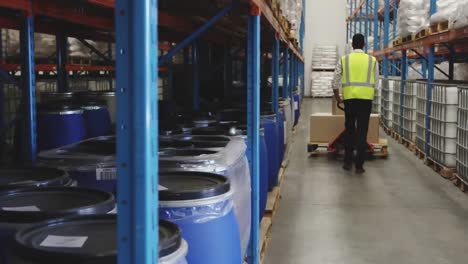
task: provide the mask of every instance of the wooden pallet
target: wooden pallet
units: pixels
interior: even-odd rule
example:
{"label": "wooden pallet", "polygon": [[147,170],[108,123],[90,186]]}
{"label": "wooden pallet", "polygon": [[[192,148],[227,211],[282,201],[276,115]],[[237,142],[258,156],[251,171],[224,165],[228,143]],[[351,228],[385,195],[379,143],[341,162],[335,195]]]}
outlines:
{"label": "wooden pallet", "polygon": [[270,0],[269,1],[268,0],[270,7],[272,11],[275,16],[275,17],[279,17],[280,12],[279,3],[278,5],[278,0]]}
{"label": "wooden pallet", "polygon": [[382,124],[382,127],[385,133],[389,136],[391,136],[393,131],[393,129],[389,128]]}
{"label": "wooden pallet", "polygon": [[260,224],[260,263],[264,263],[264,259],[265,259],[268,247],[269,242],[271,237],[271,233],[272,219],[269,217],[263,217],[263,218]]}
{"label": "wooden pallet", "polygon": [[403,37],[402,40],[402,44],[407,43],[413,41],[413,35],[408,35],[410,36]]}
{"label": "wooden pallet", "polygon": [[455,186],[457,186],[463,193],[468,194],[468,181],[465,180],[457,174],[455,172],[454,176],[453,180],[452,180]]}
{"label": "wooden pallet", "polygon": [[392,45],[395,47],[401,45],[402,43],[402,38],[398,38],[392,41]]}
{"label": "wooden pallet", "polygon": [[417,40],[424,38],[430,35],[430,30],[431,29],[428,28],[424,29],[420,31],[414,35],[414,39]]}
{"label": "wooden pallet", "polygon": [[374,148],[377,150],[372,153],[372,157],[377,158],[381,158],[385,159],[388,158],[389,154],[388,141],[387,139],[379,139],[379,143],[375,144],[374,143]]}
{"label": "wooden pallet", "polygon": [[[388,146],[388,140],[386,139],[379,139],[379,142],[373,144],[374,148],[374,152],[368,154],[370,154],[370,158],[384,158],[384,159],[388,158],[389,154],[390,154]],[[337,154],[339,155],[343,153],[330,153],[328,150],[329,143],[309,143],[308,146],[308,152],[310,156],[317,156],[327,154]]]}
{"label": "wooden pallet", "polygon": [[442,177],[446,179],[452,180],[454,179],[454,175],[456,171],[456,169],[454,168],[449,168],[441,164],[429,157],[427,157],[425,161],[425,164],[432,168],[432,169]]}
{"label": "wooden pallet", "polygon": [[416,147],[415,143],[414,143],[411,141],[403,137],[400,137],[400,143],[406,147],[408,149],[413,152]]}
{"label": "wooden pallet", "polygon": [[400,134],[395,131],[392,129],[391,132],[390,136],[394,139],[399,142],[400,138],[401,138]]}
{"label": "wooden pallet", "polygon": [[274,187],[272,191],[268,193],[267,204],[266,203],[265,215],[264,213],[265,216],[273,218],[276,214],[279,204],[281,198],[280,191],[280,187],[278,186],[279,187]]}
{"label": "wooden pallet", "polygon": [[425,151],[420,150],[418,147],[415,147],[413,151],[413,152],[419,159],[424,160],[426,159],[426,155]]}
{"label": "wooden pallet", "polygon": [[437,23],[431,25],[429,29],[430,30],[430,34],[432,35],[441,33],[446,32],[450,30],[449,23],[448,21],[445,21]]}

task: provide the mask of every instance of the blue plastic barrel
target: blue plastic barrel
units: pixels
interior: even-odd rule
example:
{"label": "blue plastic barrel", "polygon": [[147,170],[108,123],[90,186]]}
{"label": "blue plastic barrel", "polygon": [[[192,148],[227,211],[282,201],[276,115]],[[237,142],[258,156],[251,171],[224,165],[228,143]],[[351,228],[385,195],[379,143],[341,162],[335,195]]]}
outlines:
{"label": "blue plastic barrel", "polygon": [[280,159],[278,143],[279,143],[278,136],[278,128],[276,115],[273,113],[263,113],[261,119],[261,123],[265,130],[265,138],[268,151],[268,162],[269,166],[268,170],[269,174],[269,188],[270,190],[278,184],[278,174],[280,166]]}
{"label": "blue plastic barrel", "polygon": [[[115,208],[115,200],[113,195],[109,193],[95,190],[70,187],[49,187],[45,188],[22,189],[5,192],[0,193],[0,263],[5,264],[16,264],[16,262],[10,262],[11,246],[14,238],[13,236],[17,231],[37,223],[44,222],[54,219],[72,216],[98,214],[105,214],[111,211]],[[64,263],[51,261],[50,263]]]}
{"label": "blue plastic barrel", "polygon": [[83,116],[84,116],[87,134],[87,137],[90,138],[109,135],[112,133],[112,123],[110,115],[107,107],[104,102],[102,103],[94,102],[90,102],[85,105],[81,106],[84,112]]}
{"label": "blue plastic barrel", "polygon": [[300,115],[300,100],[299,95],[296,91],[294,94],[294,102],[293,106],[294,112],[294,125],[296,125],[298,123]]}
{"label": "blue plastic barrel", "polygon": [[109,115],[112,124],[115,124],[116,102],[116,97],[115,92],[111,91],[87,91],[85,92],[78,92],[74,93],[74,97],[77,102],[82,105],[86,105],[89,102],[98,102],[107,108]]}
{"label": "blue plastic barrel", "polygon": [[177,224],[181,229],[183,237],[189,245],[189,251],[187,257],[188,263],[199,264],[237,264],[242,263],[241,244],[239,229],[233,209],[232,191],[229,180],[224,176],[206,173],[181,171],[183,172],[164,173],[160,174],[159,181],[160,189],[159,194],[160,198],[159,211],[160,218]]}
{"label": "blue plastic barrel", "polygon": [[[266,207],[268,193],[269,187],[269,168],[268,151],[265,134],[265,129],[262,127],[260,130],[260,220],[263,217]],[[246,126],[245,125],[237,127],[242,130],[245,137],[247,134]],[[244,139],[247,141],[247,138]]]}
{"label": "blue plastic barrel", "polygon": [[37,126],[38,146],[39,150],[53,149],[75,143],[85,139],[86,135],[86,128],[82,110],[78,107],[65,103],[56,103],[45,105],[39,108],[37,119]]}
{"label": "blue plastic barrel", "polygon": [[260,219],[262,219],[263,218],[266,207],[269,187],[269,176],[268,155],[268,151],[264,131],[261,131],[260,144],[260,200]]}
{"label": "blue plastic barrel", "polygon": [[116,151],[115,136],[105,136],[90,139],[71,145],[47,151],[40,152],[38,155],[38,163],[42,166],[53,168],[59,167],[66,171],[72,179],[76,181],[78,187],[97,189],[109,192],[116,192],[117,171],[115,165],[115,157]]}
{"label": "blue plastic barrel", "polygon": [[46,187],[73,186],[74,182],[68,175],[65,171],[57,169],[51,168],[9,168],[7,169],[0,169],[0,192],[8,191],[16,189],[33,188]]}

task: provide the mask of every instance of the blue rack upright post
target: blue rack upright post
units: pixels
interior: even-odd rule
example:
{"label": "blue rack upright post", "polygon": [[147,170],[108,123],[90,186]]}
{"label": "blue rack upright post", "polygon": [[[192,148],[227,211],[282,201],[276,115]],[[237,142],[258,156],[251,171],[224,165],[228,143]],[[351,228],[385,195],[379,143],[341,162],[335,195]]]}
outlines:
{"label": "blue rack upright post", "polygon": [[156,87],[158,86],[158,35],[157,31],[158,13],[158,0],[129,1],[125,0],[117,0],[115,10],[116,32],[117,106],[118,104],[116,125],[117,135],[118,209],[118,232],[117,239],[119,264],[153,264],[158,262],[158,143],[158,95]]}
{"label": "blue rack upright post", "polygon": [[283,68],[283,83],[282,94],[283,98],[289,98],[292,100],[294,99],[291,97],[289,97],[289,50],[286,46],[283,51],[283,64],[282,62]]}
{"label": "blue rack upright post", "polygon": [[[430,155],[430,134],[431,124],[430,120],[431,112],[432,88],[433,83],[434,79],[435,49],[434,43],[429,48],[427,71],[428,71],[427,86],[426,112],[426,120],[425,143],[425,152],[427,157],[431,156]],[[430,5],[430,14],[432,15],[436,13],[437,9],[437,0],[431,0]]]}
{"label": "blue rack upright post", "polygon": [[23,19],[20,34],[20,42],[22,54],[21,72],[22,74],[22,87],[23,93],[22,100],[24,107],[21,111],[23,112],[22,127],[22,161],[31,165],[35,165],[37,148],[36,127],[36,102],[35,79],[34,44],[34,19],[32,9],[32,0],[30,3],[30,9]]}
{"label": "blue rack upright post", "polygon": [[259,229],[260,217],[259,213],[260,203],[259,197],[260,189],[260,171],[259,160],[260,124],[260,14],[260,9],[252,3],[248,20],[247,53],[247,89],[248,105],[247,117],[248,139],[248,158],[250,161],[252,203],[251,210],[251,234],[248,253],[248,264],[260,264],[260,245],[259,247],[260,235]]}

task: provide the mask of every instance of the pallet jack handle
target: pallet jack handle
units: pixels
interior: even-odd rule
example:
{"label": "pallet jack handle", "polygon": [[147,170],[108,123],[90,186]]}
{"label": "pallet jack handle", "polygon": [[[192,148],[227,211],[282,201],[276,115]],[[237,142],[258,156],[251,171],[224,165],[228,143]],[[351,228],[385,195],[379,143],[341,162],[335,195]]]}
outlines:
{"label": "pallet jack handle", "polygon": [[[345,111],[344,103],[343,102],[341,103],[337,102],[337,106],[340,110]],[[343,105],[344,106],[341,105],[342,103]]]}

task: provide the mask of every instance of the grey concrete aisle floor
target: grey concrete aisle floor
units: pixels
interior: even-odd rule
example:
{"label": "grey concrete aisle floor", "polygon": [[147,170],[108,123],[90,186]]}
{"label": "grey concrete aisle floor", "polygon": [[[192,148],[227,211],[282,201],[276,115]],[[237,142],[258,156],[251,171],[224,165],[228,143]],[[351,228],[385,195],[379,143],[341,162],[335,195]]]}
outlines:
{"label": "grey concrete aisle floor", "polygon": [[443,179],[426,166],[404,147],[389,139],[391,153],[388,160],[374,160],[366,164],[367,171],[365,175],[344,172],[341,168],[341,162],[325,157],[307,157],[306,146],[308,138],[309,115],[313,112],[329,112],[331,101],[322,99],[318,100],[306,99],[303,105],[303,112],[298,130],[295,136],[290,163],[287,169],[282,187],[282,197],[277,214],[273,220],[272,233],[265,262],[267,264],[411,264],[432,264],[467,263],[468,253],[468,197],[462,193],[450,182]]}

